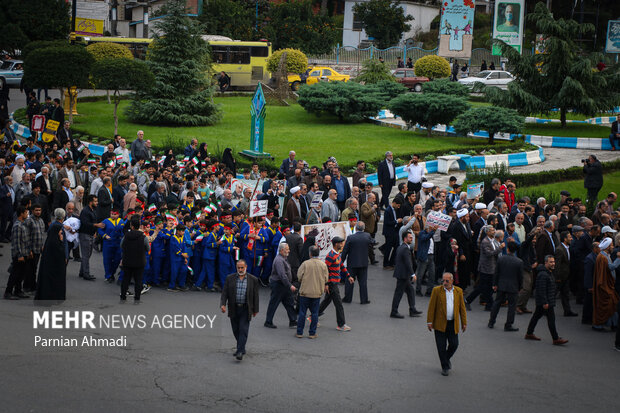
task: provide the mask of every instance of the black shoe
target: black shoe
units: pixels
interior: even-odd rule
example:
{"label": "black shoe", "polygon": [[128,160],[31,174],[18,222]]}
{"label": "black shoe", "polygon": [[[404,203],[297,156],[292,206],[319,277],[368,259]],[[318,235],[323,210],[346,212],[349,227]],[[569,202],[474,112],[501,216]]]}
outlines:
{"label": "black shoe", "polygon": [[342,300],[343,303],[350,303],[353,301],[349,300]]}
{"label": "black shoe", "polygon": [[371,265],[375,265],[378,264],[378,261],[376,260],[372,261],[371,260]]}
{"label": "black shoe", "polygon": [[421,291],[416,291],[416,296],[421,297],[423,297],[424,296]]}
{"label": "black shoe", "polygon": [[114,283],[115,279],[115,277],[113,276],[105,280],[107,284],[108,283],[110,284]]}
{"label": "black shoe", "polygon": [[268,287],[268,283],[266,283],[261,277],[259,280],[260,284],[264,287]]}
{"label": "black shoe", "polygon": [[403,319],[404,317],[404,316],[398,313],[391,313],[390,316],[392,318]]}
{"label": "black shoe", "polygon": [[243,354],[240,352],[236,352],[234,355],[237,360],[240,361],[243,359]]}
{"label": "black shoe", "polygon": [[296,328],[297,326],[297,321],[290,321],[289,324],[289,328]]}
{"label": "black shoe", "polygon": [[488,324],[488,328],[493,329],[494,327],[494,322],[489,321]]}
{"label": "black shoe", "polygon": [[31,298],[30,297],[30,296],[20,291],[21,292],[16,293],[15,296],[21,299]]}
{"label": "black shoe", "polygon": [[368,304],[372,303],[368,300],[360,303],[362,305]]}
{"label": "black shoe", "polygon": [[444,376],[448,376],[449,374],[449,370],[447,369],[442,369],[441,375]]}
{"label": "black shoe", "polygon": [[272,323],[269,323],[265,322],[264,325],[265,327],[273,329],[277,328],[277,326]]}
{"label": "black shoe", "polygon": [[90,276],[83,276],[82,278],[85,280],[89,281],[93,281],[96,280],[96,277]]}
{"label": "black shoe", "polygon": [[504,326],[504,331],[507,332],[514,332],[519,331],[519,328],[516,328],[512,326],[506,326],[505,328]]}
{"label": "black shoe", "polygon": [[565,312],[564,315],[566,317],[574,317],[578,316],[578,314],[574,312],[570,311],[569,312]]}
{"label": "black shoe", "polygon": [[412,310],[414,311],[410,311],[409,314],[410,317],[419,317],[422,313],[423,312],[416,310]]}

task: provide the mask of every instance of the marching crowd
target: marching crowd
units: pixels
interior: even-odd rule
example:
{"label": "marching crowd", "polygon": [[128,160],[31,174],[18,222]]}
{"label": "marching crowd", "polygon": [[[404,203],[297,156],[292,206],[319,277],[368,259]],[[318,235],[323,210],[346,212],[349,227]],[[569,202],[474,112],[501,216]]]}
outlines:
{"label": "marching crowd", "polygon": [[[7,133],[0,145],[0,213],[0,242],[10,244],[12,261],[4,299],[23,299],[34,293],[35,300],[65,300],[66,266],[70,258],[80,262],[79,277],[88,282],[96,279],[89,266],[93,249],[101,250],[106,282],[121,284],[121,301],[132,295],[136,303],[150,288],[159,287],[173,293],[191,290],[221,293],[221,311],[228,311],[238,343],[236,357],[242,360],[250,319],[258,313],[258,284],[272,288],[264,326],[274,329],[273,316],[280,302],[286,308],[290,326],[302,338],[307,310],[311,310],[309,338],[315,338],[319,317],[333,302],[339,331],[349,331],[342,303],[351,303],[357,281],[361,305],[370,303],[367,281],[368,265],[377,265],[376,244],[383,257],[382,267],[397,279],[390,317],[403,318],[398,309],[403,294],[407,295],[410,317],[422,315],[415,305],[416,296],[432,296],[427,318],[429,329],[434,329],[444,374],[451,368],[450,358],[458,345],[457,332],[466,328],[466,314],[478,301],[490,314],[488,327],[493,329],[500,308],[508,306],[504,331],[516,331],[515,314],[533,313],[524,338],[540,340],[534,333],[537,321],[545,315],[554,344],[566,344],[555,329],[555,300],[559,296],[564,317],[577,317],[571,295],[580,307],[581,321],[599,332],[617,330],[620,254],[619,215],[614,192],[599,200],[600,163],[592,156],[584,164],[584,173],[590,177],[589,197],[597,200],[594,213],[587,216],[585,202],[563,190],[558,204],[547,204],[546,199],[515,198],[515,184],[494,179],[482,194],[470,200],[454,178],[445,189],[427,181],[417,155],[405,166],[408,181],[399,183],[397,195],[390,197],[397,180],[391,151],[379,165],[376,187],[365,173],[365,161],[359,161],[351,181],[341,174],[336,158],[330,158],[321,166],[310,166],[291,151],[278,170],[267,170],[254,163],[249,170],[240,171],[228,147],[218,160],[208,153],[206,144],[193,139],[181,155],[170,151],[155,155],[141,130],[130,145],[118,134],[99,157],[73,136],[69,122],[65,122],[51,143],[30,138],[24,146]],[[302,225],[346,221],[350,235],[333,239],[324,259],[312,233],[304,237]],[[267,215],[249,217],[252,199],[267,200]],[[426,218],[434,211],[450,216],[449,227],[441,228]],[[340,284],[345,284],[345,296],[340,298]],[[534,311],[527,307],[533,296]],[[132,281],[135,288],[133,294],[128,290]]]}

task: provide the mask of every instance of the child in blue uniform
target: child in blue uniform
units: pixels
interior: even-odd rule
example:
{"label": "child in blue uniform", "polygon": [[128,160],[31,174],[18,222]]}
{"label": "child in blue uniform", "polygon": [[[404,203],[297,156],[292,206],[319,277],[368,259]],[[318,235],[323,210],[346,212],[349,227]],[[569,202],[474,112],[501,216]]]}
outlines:
{"label": "child in blue uniform", "polygon": [[234,245],[234,238],[231,233],[232,229],[231,223],[224,226],[224,234],[217,244],[219,244],[218,264],[220,281],[222,286],[226,285],[225,282],[227,276],[236,272],[235,260],[234,259],[235,250],[239,248]]}
{"label": "child in blue uniform", "polygon": [[122,257],[121,253],[120,244],[123,235],[124,221],[119,217],[120,213],[118,208],[112,208],[110,215],[110,218],[108,218],[103,221],[104,227],[98,229],[98,233],[102,238],[103,242],[103,246],[102,250],[103,254],[103,261],[105,273],[105,278],[108,283],[112,283],[116,280],[114,275],[118,267]]}
{"label": "child in blue uniform", "polygon": [[183,224],[179,224],[176,228],[175,235],[170,238],[170,260],[171,266],[170,281],[168,285],[168,291],[188,291],[185,286],[187,269],[188,255],[186,251],[186,245],[184,241],[185,226]]}

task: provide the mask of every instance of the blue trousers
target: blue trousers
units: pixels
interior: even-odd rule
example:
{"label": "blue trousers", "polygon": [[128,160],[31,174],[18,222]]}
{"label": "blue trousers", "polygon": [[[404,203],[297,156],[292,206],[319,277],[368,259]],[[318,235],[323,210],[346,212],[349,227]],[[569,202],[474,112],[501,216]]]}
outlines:
{"label": "blue trousers", "polygon": [[162,282],[163,281],[167,282],[170,280],[171,276],[171,263],[169,249],[166,249],[164,257]]}
{"label": "blue trousers", "polygon": [[152,281],[154,284],[158,284],[165,280],[163,276],[163,270],[165,263],[165,255],[153,255],[152,258],[151,268],[152,276]]}
{"label": "blue trousers", "polygon": [[185,286],[187,270],[187,266],[183,258],[180,259],[175,257],[174,259],[171,259],[171,275],[170,277],[169,288],[173,288],[176,286],[181,287],[181,288]]}
{"label": "blue trousers", "polygon": [[103,240],[103,261],[105,273],[105,278],[108,279],[114,275],[118,267],[122,257],[121,252],[120,245],[116,242],[112,242]]}
{"label": "blue trousers", "polygon": [[309,335],[313,335],[316,334],[316,330],[318,323],[318,317],[320,302],[320,297],[316,298],[312,298],[301,296],[299,298],[299,311],[297,323],[297,335],[303,335],[305,324],[307,310],[309,309],[311,314],[311,321],[309,329]]}
{"label": "blue trousers", "polygon": [[216,269],[215,260],[202,259],[201,266],[201,270],[197,280],[194,284],[200,288],[206,279],[206,288],[213,288],[216,273]]}
{"label": "blue trousers", "polygon": [[219,276],[222,288],[224,287],[225,281],[228,275],[236,272],[236,268],[234,260],[231,254],[219,254],[218,261]]}
{"label": "blue trousers", "polygon": [[143,284],[149,284],[149,285],[153,284],[154,280],[154,274],[152,268],[151,262],[151,258],[150,254],[146,254],[146,264],[143,271],[143,275],[142,280]]}
{"label": "blue trousers", "polygon": [[191,267],[194,271],[193,276],[193,280],[195,285],[198,286],[200,285],[195,282],[199,279],[202,269],[202,254],[199,255],[195,254],[191,257]]}

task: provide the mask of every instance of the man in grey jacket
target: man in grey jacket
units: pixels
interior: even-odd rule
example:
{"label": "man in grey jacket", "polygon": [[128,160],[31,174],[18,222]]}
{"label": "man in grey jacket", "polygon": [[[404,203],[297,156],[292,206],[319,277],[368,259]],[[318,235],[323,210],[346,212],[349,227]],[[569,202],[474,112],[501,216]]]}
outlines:
{"label": "man in grey jacket", "polygon": [[293,293],[297,290],[292,283],[292,274],[291,267],[286,259],[289,254],[289,246],[285,243],[280,243],[278,249],[278,254],[273,262],[272,271],[270,278],[271,297],[268,307],[264,326],[270,328],[278,328],[273,323],[273,317],[278,306],[281,302],[286,310],[288,315],[290,328],[294,328],[297,326],[296,315],[294,307]]}
{"label": "man in grey jacket", "polygon": [[322,218],[328,217],[331,222],[338,222],[340,217],[338,206],[336,202],[337,197],[337,193],[335,189],[330,189],[328,193],[328,197],[323,203],[321,213]]}
{"label": "man in grey jacket", "polygon": [[516,309],[516,302],[519,290],[522,288],[523,280],[523,262],[515,254],[518,249],[518,245],[514,241],[510,241],[507,247],[508,251],[508,255],[504,255],[498,258],[493,281],[493,289],[497,294],[492,309],[488,326],[489,328],[493,328],[501,305],[507,300],[508,302],[508,309],[507,320],[503,330],[508,331],[518,331],[518,328],[513,327]]}
{"label": "man in grey jacket", "polygon": [[483,228],[485,235],[480,244],[480,254],[478,266],[479,276],[479,281],[475,288],[469,295],[466,300],[466,307],[467,311],[471,311],[471,304],[479,294],[482,300],[485,304],[485,311],[491,311],[493,300],[492,296],[493,292],[492,288],[493,276],[495,272],[497,260],[498,257],[504,247],[504,243],[499,243],[495,238],[495,228],[491,225],[487,225]]}

